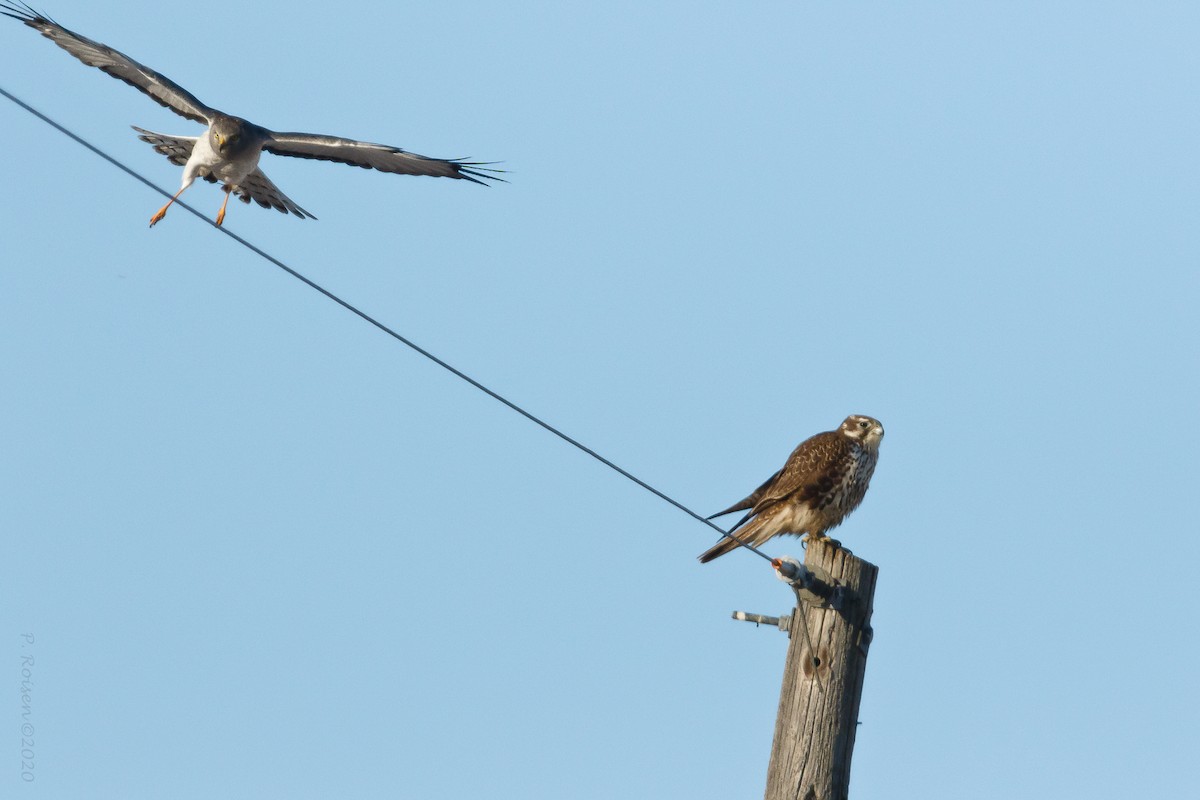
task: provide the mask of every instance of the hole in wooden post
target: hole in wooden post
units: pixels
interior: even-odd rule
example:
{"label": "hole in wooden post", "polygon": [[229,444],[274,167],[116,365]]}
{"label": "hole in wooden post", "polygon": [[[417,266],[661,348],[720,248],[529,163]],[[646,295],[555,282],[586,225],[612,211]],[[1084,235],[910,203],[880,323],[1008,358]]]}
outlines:
{"label": "hole in wooden post", "polygon": [[826,662],[828,659],[828,653],[823,647],[819,655],[815,655],[810,651],[806,651],[802,667],[803,676],[808,679],[812,679],[818,672],[829,672]]}

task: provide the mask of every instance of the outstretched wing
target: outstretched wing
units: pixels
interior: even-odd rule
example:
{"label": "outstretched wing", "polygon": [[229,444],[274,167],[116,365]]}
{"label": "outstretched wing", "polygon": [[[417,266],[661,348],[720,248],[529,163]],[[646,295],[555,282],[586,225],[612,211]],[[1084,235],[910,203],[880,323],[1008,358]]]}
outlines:
{"label": "outstretched wing", "polygon": [[176,136],[156,133],[136,126],[130,126],[141,135],[138,136],[140,140],[152,145],[155,151],[166,156],[171,163],[180,166],[184,166],[189,158],[198,137],[188,136]]}
{"label": "outstretched wing", "polygon": [[436,159],[405,151],[397,147],[317,134],[267,131],[268,139],[263,145],[263,150],[278,155],[332,161],[389,173],[455,178],[468,180],[484,186],[486,180],[504,181],[496,175],[504,170],[489,169],[485,162],[472,162],[456,159]]}
{"label": "outstretched wing", "polygon": [[248,203],[252,199],[260,206],[266,208],[274,208],[283,213],[291,213],[302,219],[306,218],[317,219],[314,215],[298,206],[279,190],[260,170],[256,169],[234,187],[234,191],[238,194],[241,200]]}
{"label": "outstretched wing", "polygon": [[215,111],[201,102],[193,95],[166,77],[148,68],[116,50],[72,32],[23,4],[0,1],[0,14],[14,18],[33,28],[88,66],[96,67],[138,89],[160,104],[187,118],[207,125]]}

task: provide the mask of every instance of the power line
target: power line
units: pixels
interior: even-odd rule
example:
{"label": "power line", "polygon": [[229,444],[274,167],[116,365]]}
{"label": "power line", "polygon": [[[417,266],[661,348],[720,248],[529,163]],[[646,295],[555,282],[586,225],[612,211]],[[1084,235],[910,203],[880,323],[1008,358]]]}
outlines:
{"label": "power line", "polygon": [[[774,561],[763,552],[724,529],[560,430],[466,374],[376,319],[334,294],[248,241],[224,227],[215,225],[208,217],[180,200],[174,202],[203,221],[285,272],[403,344],[509,408],[595,459],[639,486],[769,562]],[[173,195],[123,163],[0,87],[0,93],[15,104],[153,190],[168,198]]]}

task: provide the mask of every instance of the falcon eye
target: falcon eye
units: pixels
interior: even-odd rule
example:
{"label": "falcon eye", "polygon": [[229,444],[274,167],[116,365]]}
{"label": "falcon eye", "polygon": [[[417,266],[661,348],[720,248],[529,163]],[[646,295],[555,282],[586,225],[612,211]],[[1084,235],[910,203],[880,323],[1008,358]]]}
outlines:
{"label": "falcon eye", "polygon": [[860,421],[859,423],[859,427],[864,429],[868,427],[869,423],[866,421]]}

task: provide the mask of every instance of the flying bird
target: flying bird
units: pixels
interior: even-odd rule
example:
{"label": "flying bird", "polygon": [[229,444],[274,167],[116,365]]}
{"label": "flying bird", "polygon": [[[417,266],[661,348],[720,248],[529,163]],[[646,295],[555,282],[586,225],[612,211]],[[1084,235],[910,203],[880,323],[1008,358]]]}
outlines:
{"label": "flying bird", "polygon": [[169,207],[198,177],[210,182],[221,182],[226,195],[215,221],[219,227],[223,222],[230,193],[235,194],[244,202],[254,201],[261,206],[305,218],[314,216],[294,203],[275,186],[257,166],[263,151],[285,156],[332,161],[391,173],[456,178],[487,186],[485,180],[502,180],[486,163],[426,157],[391,146],[317,134],[273,131],[207,106],[176,83],[110,47],[74,33],[26,5],[0,0],[0,12],[38,31],[86,65],[93,66],[137,88],[152,99],[180,115],[208,126],[201,137],[159,134],[133,126],[140,138],[183,169],[181,189],[149,220],[152,227],[164,217]]}
{"label": "flying bird", "polygon": [[[743,500],[713,515],[709,519],[744,510],[749,512],[730,530],[742,541],[757,547],[779,534],[806,535],[812,540],[823,538],[862,502],[876,465],[884,429],[878,421],[868,416],[852,415],[844,420],[837,430],[820,433],[802,442],[792,453],[783,467]],[[737,548],[740,543],[724,536],[717,544],[699,556],[701,562],[706,563]]]}

